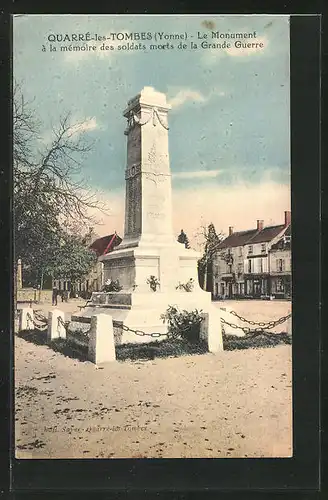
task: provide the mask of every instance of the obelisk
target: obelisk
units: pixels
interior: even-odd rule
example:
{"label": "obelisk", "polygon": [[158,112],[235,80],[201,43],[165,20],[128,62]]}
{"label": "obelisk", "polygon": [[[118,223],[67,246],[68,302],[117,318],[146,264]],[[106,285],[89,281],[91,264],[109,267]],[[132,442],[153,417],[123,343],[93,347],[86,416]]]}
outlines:
{"label": "obelisk", "polygon": [[125,222],[124,239],[119,248],[148,244],[160,246],[167,244],[172,244],[173,238],[172,220],[171,179],[168,144],[168,119],[167,114],[170,107],[166,100],[166,96],[150,87],[145,87],[139,95],[129,101],[124,115],[127,119],[127,127],[125,131],[127,138],[127,164],[125,173],[126,189]]}

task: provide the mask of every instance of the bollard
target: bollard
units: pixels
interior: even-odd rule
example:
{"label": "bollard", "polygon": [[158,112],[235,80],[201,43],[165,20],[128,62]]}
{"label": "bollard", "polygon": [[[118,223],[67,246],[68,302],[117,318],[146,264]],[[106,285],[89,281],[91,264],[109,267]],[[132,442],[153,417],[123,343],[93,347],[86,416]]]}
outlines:
{"label": "bollard", "polygon": [[57,309],[54,310],[49,312],[48,319],[47,339],[50,341],[60,338],[66,338],[66,330],[64,326],[59,319],[60,318],[64,321],[65,315],[64,317],[64,312],[61,311]]}
{"label": "bollard", "polygon": [[28,330],[33,330],[34,328],[34,313],[33,309],[28,308],[26,307],[27,308],[23,308],[20,310],[19,325],[19,331]]}
{"label": "bollard", "polygon": [[111,362],[116,360],[113,324],[112,317],[107,314],[99,314],[91,317],[91,324],[88,348],[88,359],[97,365],[102,363]]}
{"label": "bollard", "polygon": [[288,335],[292,335],[292,317],[290,317],[287,321],[287,333]]}
{"label": "bollard", "polygon": [[227,324],[224,324],[224,330],[226,335],[233,335],[239,337],[244,337],[245,333],[239,325],[239,320],[234,316],[230,314],[231,309],[227,308],[220,308],[220,314],[223,320],[227,321],[229,323],[233,324],[237,326],[237,328],[234,328]]}
{"label": "bollard", "polygon": [[202,314],[203,320],[200,325],[200,338],[206,342],[208,347],[208,352],[215,352],[222,351],[223,349],[222,329],[221,322],[221,315],[219,310],[213,307],[210,311]]}

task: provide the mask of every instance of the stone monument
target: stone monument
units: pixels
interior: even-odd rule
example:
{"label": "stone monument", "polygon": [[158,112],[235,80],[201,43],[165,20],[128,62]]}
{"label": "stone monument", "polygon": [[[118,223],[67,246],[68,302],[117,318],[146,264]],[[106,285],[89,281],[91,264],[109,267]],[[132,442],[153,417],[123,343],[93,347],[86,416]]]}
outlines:
{"label": "stone monument", "polygon": [[[198,253],[177,242],[172,229],[172,195],[168,140],[168,112],[170,108],[165,95],[147,86],[138,95],[129,101],[123,116],[127,119],[127,127],[125,131],[127,138],[127,163],[125,173],[126,190],[125,199],[125,220],[124,237],[121,244],[111,252],[101,258],[104,264],[104,280],[118,280],[122,288],[119,292],[102,293],[95,292],[92,296],[92,302],[99,312],[108,312],[114,319],[123,321],[126,326],[146,332],[166,332],[166,327],[160,318],[170,304],[187,310],[197,308],[208,312],[211,307],[211,294],[199,288],[197,262],[200,257]],[[85,310],[84,315],[93,315],[92,306]],[[180,285],[187,283],[191,284],[189,292]],[[143,337],[135,337],[136,342],[142,341]]]}

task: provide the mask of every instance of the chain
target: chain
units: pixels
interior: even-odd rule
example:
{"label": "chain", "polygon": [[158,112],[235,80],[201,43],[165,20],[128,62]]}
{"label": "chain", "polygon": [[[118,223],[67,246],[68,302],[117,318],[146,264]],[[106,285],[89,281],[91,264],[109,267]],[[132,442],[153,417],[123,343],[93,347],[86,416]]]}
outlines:
{"label": "chain", "polygon": [[273,326],[276,326],[286,321],[292,315],[290,314],[286,316],[281,318],[275,322],[270,322],[275,324],[273,325],[265,328],[261,326],[252,329],[252,328],[246,326],[244,327],[228,322],[222,318],[221,319],[222,324],[225,324],[235,329],[239,329],[243,331],[246,334],[251,334],[257,335],[262,333],[265,334],[265,330],[268,329],[273,328]]}
{"label": "chain", "polygon": [[292,315],[290,312],[287,316],[283,316],[277,320],[273,321],[270,321],[266,323],[264,322],[256,322],[251,320],[247,320],[247,319],[239,315],[234,311],[229,311],[230,313],[231,314],[235,316],[242,321],[247,323],[251,325],[256,325],[262,328],[263,329],[271,329],[283,323],[291,317]]}
{"label": "chain", "polygon": [[80,310],[87,307],[89,304],[92,304],[92,300],[88,300],[83,306],[78,306]]}
{"label": "chain", "polygon": [[[241,327],[235,324],[228,322],[222,318],[221,317],[221,322],[235,329],[240,329],[246,334],[250,333],[252,331],[250,327]],[[261,330],[262,332],[262,327]]]}
{"label": "chain", "polygon": [[60,315],[58,318],[58,326],[61,325],[65,328],[66,332],[68,329],[68,327],[70,323],[71,322],[67,321],[65,322]]}
{"label": "chain", "polygon": [[48,319],[45,316],[40,313],[40,311],[34,311],[34,317],[38,319],[37,320],[44,323],[48,323]]}
{"label": "chain", "polygon": [[38,325],[35,320],[34,320],[29,312],[27,314],[27,327],[29,324],[29,322],[31,322],[35,328],[41,331],[43,331],[47,329],[47,325],[43,324],[44,325]]}
{"label": "chain", "polygon": [[130,332],[135,334],[138,336],[148,336],[154,338],[158,338],[163,336],[167,336],[167,334],[165,333],[160,333],[156,332],[152,333],[146,333],[140,330],[135,330],[125,325],[123,325],[123,331]]}

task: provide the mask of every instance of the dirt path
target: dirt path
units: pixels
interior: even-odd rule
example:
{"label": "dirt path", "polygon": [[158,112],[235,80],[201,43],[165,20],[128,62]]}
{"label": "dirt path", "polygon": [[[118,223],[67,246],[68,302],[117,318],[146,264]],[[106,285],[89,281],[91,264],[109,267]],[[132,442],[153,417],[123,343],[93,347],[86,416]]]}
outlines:
{"label": "dirt path", "polygon": [[291,421],[292,417],[291,394],[291,346],[283,346],[267,349],[226,352],[140,362],[116,362],[99,369],[90,363],[73,360],[44,346],[37,346],[15,336],[16,418],[17,458],[91,458],[152,457],[156,458],[211,457],[284,457],[291,455]]}

